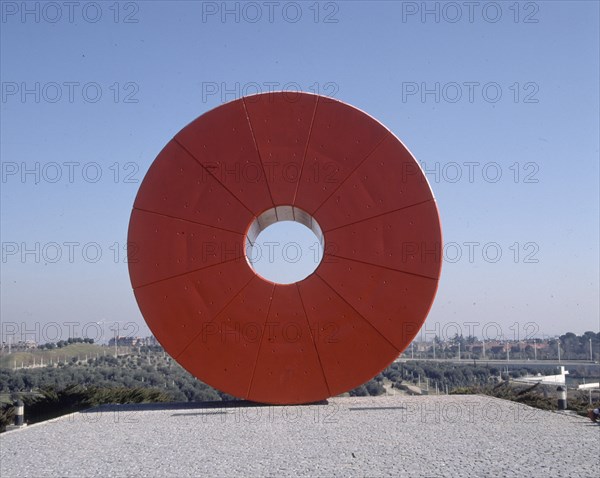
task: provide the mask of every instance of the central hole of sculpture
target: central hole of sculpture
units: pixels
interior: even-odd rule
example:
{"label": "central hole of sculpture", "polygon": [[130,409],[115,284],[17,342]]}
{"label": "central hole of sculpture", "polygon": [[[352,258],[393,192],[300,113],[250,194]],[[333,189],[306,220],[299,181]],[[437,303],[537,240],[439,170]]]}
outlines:
{"label": "central hole of sculpture", "polygon": [[322,260],[324,247],[324,237],[318,222],[308,213],[294,206],[278,206],[264,212],[252,221],[245,238],[245,252],[247,261],[250,266],[258,275],[267,280],[279,284],[289,284],[301,281],[313,273]]}

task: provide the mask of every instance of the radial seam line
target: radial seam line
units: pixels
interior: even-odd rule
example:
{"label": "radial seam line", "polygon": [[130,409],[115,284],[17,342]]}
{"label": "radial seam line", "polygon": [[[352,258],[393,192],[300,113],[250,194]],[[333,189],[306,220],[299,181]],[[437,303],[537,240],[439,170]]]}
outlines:
{"label": "radial seam line", "polygon": [[271,291],[271,294],[269,304],[265,318],[265,321],[263,325],[263,329],[256,357],[255,362],[252,373],[251,378],[246,396],[247,399],[250,395],[252,387],[254,377],[260,355],[261,350],[267,323],[273,301],[275,286],[277,285],[273,284]]}
{"label": "radial seam line", "polygon": [[275,208],[275,202],[274,202],[269,182],[267,178],[266,172],[259,147],[255,136],[250,117],[244,98],[242,96],[242,102],[244,109],[246,117],[253,141],[263,173],[263,177],[265,178],[265,181],[271,202]]}
{"label": "radial seam line", "polygon": [[302,161],[300,170],[298,176],[298,178],[295,189],[292,203],[295,204],[299,187],[301,181],[307,153],[311,138],[318,105],[319,105],[319,96],[316,96],[316,100],[308,135]]}
{"label": "radial seam line", "polygon": [[431,198],[423,201],[406,206],[401,207],[393,210],[378,214],[350,223],[335,227],[323,232],[328,233],[332,231],[357,224],[366,221],[380,217],[385,215],[390,214],[424,204],[430,202],[435,202],[435,198]]}
{"label": "radial seam line", "polygon": [[386,341],[399,353],[401,352],[398,347],[391,342],[386,336],[365,317],[358,311],[333,287],[320,275],[317,273],[316,275],[344,302],[357,314],[374,330]]}
{"label": "radial seam line", "polygon": [[335,255],[336,254],[327,253],[326,255],[333,257],[347,260],[351,261],[384,269],[419,277],[436,281],[439,281],[439,277],[433,277],[404,270],[400,269],[396,269],[391,267],[359,260],[343,256]]}
{"label": "radial seam line", "polygon": [[364,159],[359,162],[355,167],[340,183],[327,197],[312,213],[314,215],[342,186],[362,164],[364,164],[367,160],[377,149],[388,136],[392,134],[388,129],[386,134],[381,138],[370,152],[366,155]]}
{"label": "radial seam line", "polygon": [[216,229],[236,234],[243,236],[243,233],[220,227],[191,220],[171,215],[137,207],[134,207],[133,210],[136,210],[157,215],[169,218],[186,222]]}
{"label": "radial seam line", "polygon": [[[231,300],[226,303],[214,316],[211,320],[205,323],[213,323],[214,319],[220,315],[241,293],[257,276],[253,275],[249,280],[231,299]],[[174,359],[177,360],[189,347],[198,337],[202,333],[202,329],[201,331],[197,333],[183,349],[177,355]]]}
{"label": "radial seam line", "polygon": [[307,325],[317,357],[322,373],[329,396],[332,395],[330,386],[328,382],[317,346],[315,341],[314,336],[308,317],[300,289],[299,285],[300,284],[296,283],[298,294],[303,311],[307,324]]}
{"label": "radial seam line", "polygon": [[171,139],[182,148],[188,154],[211,176],[226,190],[247,210],[254,216],[254,212],[249,209],[225,184],[221,181],[204,165],[182,144],[175,138]]}
{"label": "radial seam line", "polygon": [[231,262],[236,261],[243,257],[240,255],[230,259],[217,263],[208,265],[206,266],[197,268],[190,271],[185,272],[171,276],[161,279],[156,280],[151,282],[133,287],[133,291],[142,288],[162,282],[168,280],[184,276],[188,274],[191,274],[195,272],[213,267]]}

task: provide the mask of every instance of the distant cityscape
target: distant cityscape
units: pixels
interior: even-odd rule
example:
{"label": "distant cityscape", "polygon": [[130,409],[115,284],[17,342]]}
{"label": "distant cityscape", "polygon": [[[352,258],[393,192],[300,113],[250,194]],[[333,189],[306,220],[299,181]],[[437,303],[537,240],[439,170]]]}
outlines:
{"label": "distant cityscape", "polygon": [[[50,349],[61,348],[72,343],[87,343],[94,344],[94,339],[87,339],[75,338],[60,341],[41,344],[33,340],[29,340],[13,342],[9,341],[4,341],[0,343],[0,352],[5,352],[30,351],[37,349]],[[158,340],[152,335],[144,337],[120,336],[114,337],[108,340],[107,347],[113,347],[115,346],[122,347],[161,346]]]}
{"label": "distant cityscape", "polygon": [[480,340],[475,337],[456,337],[450,340],[414,341],[402,354],[402,358],[425,359],[463,359],[480,360],[485,359],[492,360],[513,359],[518,360],[581,360],[598,361],[600,356],[599,346],[600,342],[600,334],[588,332],[581,336],[570,333],[560,336],[541,339],[535,338],[520,340]]}
{"label": "distant cityscape", "polygon": [[[446,340],[436,337],[431,341],[414,340],[399,357],[406,359],[450,359],[483,360],[586,360],[594,362],[600,361],[600,333],[587,332],[580,336],[569,332],[561,336],[518,340],[482,340],[472,336],[467,337],[459,336]],[[0,353],[4,354],[21,351],[46,350],[59,349],[73,343],[94,343],[94,339],[84,338],[70,338],[53,343],[40,344],[32,340],[19,341],[5,340],[0,345]],[[144,337],[134,336],[117,336],[109,339],[105,346],[133,349],[143,347],[161,347],[154,335]]]}

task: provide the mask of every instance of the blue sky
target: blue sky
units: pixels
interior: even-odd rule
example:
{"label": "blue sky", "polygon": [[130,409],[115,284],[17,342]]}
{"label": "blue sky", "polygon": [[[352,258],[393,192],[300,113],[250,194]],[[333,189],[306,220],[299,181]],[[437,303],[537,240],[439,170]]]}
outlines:
{"label": "blue sky", "polygon": [[[148,333],[132,293],[123,253],[131,207],[142,178],[161,148],[184,126],[202,113],[242,94],[288,87],[331,95],[364,110],[390,128],[423,164],[440,208],[446,252],[439,291],[426,328],[443,333],[457,324],[466,336],[470,328],[480,337],[485,326],[496,323],[508,338],[599,329],[599,3],[554,1],[478,3],[471,12],[462,3],[428,2],[425,17],[422,2],[274,2],[228,2],[225,16],[222,2],[145,1],[82,3],[71,12],[65,2],[27,2],[25,13],[22,2],[2,2],[1,45],[1,157],[2,321],[31,331],[42,341],[45,323],[57,322],[65,332],[73,321],[80,329],[89,323],[135,322],[142,336]],[[286,264],[265,265],[276,274],[286,274]],[[309,235],[301,244],[310,247]]]}

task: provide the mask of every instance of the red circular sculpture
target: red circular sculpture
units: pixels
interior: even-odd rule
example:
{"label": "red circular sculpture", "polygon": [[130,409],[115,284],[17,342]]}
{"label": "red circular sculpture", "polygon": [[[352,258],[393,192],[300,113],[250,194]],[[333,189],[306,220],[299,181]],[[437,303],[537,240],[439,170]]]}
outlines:
{"label": "red circular sculpture", "polygon": [[[191,373],[213,387],[237,397],[265,403],[288,404],[314,402],[353,389],[379,373],[408,346],[423,324],[434,299],[441,270],[441,229],[435,200],[419,165],[401,142],[384,126],[360,110],[331,98],[306,93],[278,92],[245,97],[212,109],[185,127],[165,146],[149,169],[136,198],[129,225],[129,271],[136,299],[147,323],[166,351]],[[324,257],[315,272],[300,282],[285,285],[275,284],[257,275],[246,259],[244,246],[251,246],[259,231],[279,220],[295,220],[311,228],[324,244]]]}

